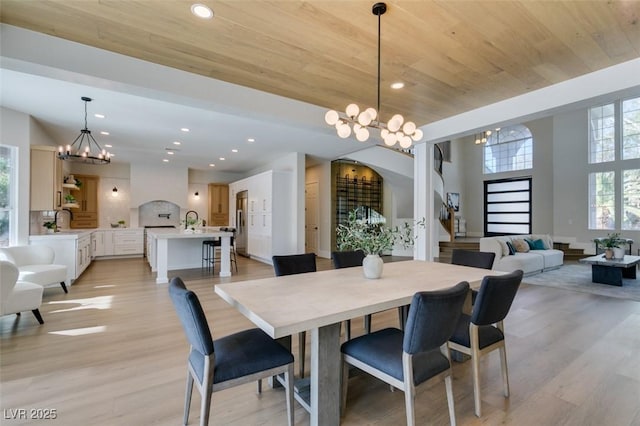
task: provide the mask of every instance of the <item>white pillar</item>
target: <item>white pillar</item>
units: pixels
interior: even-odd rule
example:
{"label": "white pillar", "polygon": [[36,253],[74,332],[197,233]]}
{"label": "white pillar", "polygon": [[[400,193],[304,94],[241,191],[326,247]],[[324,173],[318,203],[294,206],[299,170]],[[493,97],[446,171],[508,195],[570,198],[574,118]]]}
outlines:
{"label": "white pillar", "polygon": [[414,258],[420,260],[433,260],[434,256],[434,238],[436,226],[435,220],[434,195],[434,190],[432,181],[434,166],[434,160],[433,145],[429,143],[422,143],[416,145],[414,149],[414,219],[417,221],[423,218],[427,219],[425,227],[416,227],[416,234],[417,238],[414,247]]}

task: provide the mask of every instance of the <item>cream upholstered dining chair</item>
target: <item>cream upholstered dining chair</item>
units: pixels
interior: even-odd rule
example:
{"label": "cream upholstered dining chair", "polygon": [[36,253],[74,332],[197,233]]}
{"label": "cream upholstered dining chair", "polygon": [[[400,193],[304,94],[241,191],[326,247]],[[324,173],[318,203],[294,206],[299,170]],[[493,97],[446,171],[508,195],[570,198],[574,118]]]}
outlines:
{"label": "cream upholstered dining chair", "polygon": [[22,312],[31,311],[41,325],[44,322],[39,310],[42,302],[43,288],[41,285],[18,280],[19,276],[19,272],[16,266],[11,262],[0,260],[0,315],[20,314]]}
{"label": "cream upholstered dining chair", "polygon": [[452,384],[451,362],[447,342],[453,332],[461,313],[462,306],[469,290],[469,283],[461,282],[450,289],[416,293],[413,297],[404,331],[394,328],[388,328],[358,337],[344,343],[341,347],[343,362],[342,387],[342,413],[346,407],[349,371],[349,364],[405,392],[407,425],[415,425],[415,387],[444,377],[451,425],[455,425],[455,414]]}
{"label": "cream upholstered dining chair", "polygon": [[509,311],[523,277],[523,270],[517,270],[508,274],[497,276],[488,276],[484,277],[470,316],[462,313],[455,330],[449,341],[449,348],[471,356],[474,392],[475,415],[481,417],[481,403],[479,366],[479,358],[495,350],[499,350],[500,354],[504,392],[504,397],[509,397],[509,384],[504,329],[503,321]]}
{"label": "cream upholstered dining chair", "polygon": [[17,265],[19,272],[19,280],[31,282],[46,287],[52,285],[60,285],[66,294],[68,291],[65,282],[67,278],[67,265],[54,264],[55,256],[55,252],[53,248],[45,245],[27,245],[23,246],[17,246],[0,248],[0,260],[5,260]]}
{"label": "cream upholstered dining chair", "polygon": [[241,331],[218,339],[213,340],[205,314],[196,294],[188,290],[180,278],[174,276],[169,285],[169,293],[190,345],[190,350],[187,363],[187,380],[183,424],[187,426],[194,383],[201,395],[200,426],[207,425],[209,421],[212,393],[258,380],[258,390],[261,391],[260,380],[265,378],[283,374],[286,398],[288,426],[294,426],[293,394],[294,358],[289,351],[258,328]]}
{"label": "cream upholstered dining chair", "polygon": [[[304,253],[306,254],[282,255],[276,255],[272,256],[274,270],[275,276],[291,275],[312,272],[316,272],[316,257],[315,253]],[[305,368],[306,346],[306,332],[304,331],[298,334],[298,339],[299,349],[298,353],[299,363],[299,372],[300,378],[304,378]]]}

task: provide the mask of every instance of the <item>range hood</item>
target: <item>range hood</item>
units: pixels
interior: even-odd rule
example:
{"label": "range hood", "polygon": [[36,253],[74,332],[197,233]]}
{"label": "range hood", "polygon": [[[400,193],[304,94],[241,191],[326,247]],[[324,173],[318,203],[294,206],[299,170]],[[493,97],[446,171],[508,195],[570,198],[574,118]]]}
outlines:
{"label": "range hood", "polygon": [[131,180],[131,187],[130,208],[136,208],[146,203],[158,200],[163,200],[168,201],[177,205],[184,209],[188,209],[188,168],[173,168],[169,165],[161,164],[138,164],[131,164],[130,172]]}

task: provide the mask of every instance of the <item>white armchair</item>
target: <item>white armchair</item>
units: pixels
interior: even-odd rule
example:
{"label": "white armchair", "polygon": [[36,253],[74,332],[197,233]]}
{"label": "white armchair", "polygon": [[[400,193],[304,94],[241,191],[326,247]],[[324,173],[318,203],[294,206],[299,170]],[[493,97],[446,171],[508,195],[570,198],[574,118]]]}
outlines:
{"label": "white armchair", "polygon": [[11,262],[0,260],[0,316],[15,314],[19,315],[22,312],[31,310],[34,315],[40,324],[44,323],[43,319],[39,311],[42,302],[43,288],[41,285],[22,281],[18,281],[19,273],[18,268]]}
{"label": "white armchair", "polygon": [[55,252],[53,248],[45,245],[29,245],[27,246],[17,246],[0,248],[0,260],[9,261],[18,267],[19,272],[19,276],[18,280],[34,283],[46,287],[53,284],[61,286],[65,293],[68,293],[65,281],[67,277],[67,269],[66,265],[58,264],[54,264],[55,256]]}

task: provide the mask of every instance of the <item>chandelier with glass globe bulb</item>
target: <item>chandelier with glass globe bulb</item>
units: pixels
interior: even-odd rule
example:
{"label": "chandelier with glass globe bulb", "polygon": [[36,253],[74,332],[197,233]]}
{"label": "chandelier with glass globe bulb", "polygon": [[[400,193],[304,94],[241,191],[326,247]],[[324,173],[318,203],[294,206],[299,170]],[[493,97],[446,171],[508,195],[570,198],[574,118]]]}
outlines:
{"label": "chandelier with glass globe bulb", "polygon": [[380,73],[381,61],[380,57],[381,47],[381,16],[388,9],[385,3],[380,2],[373,5],[372,13],[378,17],[378,40],[377,85],[377,110],[371,107],[361,111],[358,105],[352,103],[347,106],[344,113],[333,110],[329,110],[325,115],[326,123],[336,128],[337,134],[340,138],[348,138],[353,133],[358,141],[364,142],[369,139],[371,130],[378,131],[385,144],[390,147],[398,143],[401,148],[405,149],[410,148],[413,142],[421,140],[424,132],[417,128],[414,122],[405,121],[401,114],[395,114],[385,123],[380,120]]}

